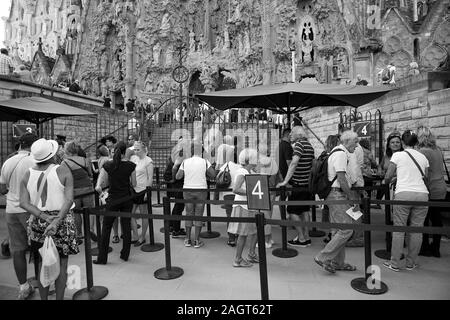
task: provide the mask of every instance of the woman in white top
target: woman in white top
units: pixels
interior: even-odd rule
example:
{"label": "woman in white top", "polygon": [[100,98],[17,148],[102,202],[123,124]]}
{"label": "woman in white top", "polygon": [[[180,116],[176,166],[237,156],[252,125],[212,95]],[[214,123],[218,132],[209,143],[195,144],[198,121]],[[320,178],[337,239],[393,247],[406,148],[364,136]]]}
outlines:
{"label": "woman in white top", "polygon": [[[31,153],[37,165],[27,171],[21,183],[20,190],[20,206],[32,215],[29,221],[29,236],[31,243],[31,251],[35,252],[42,247],[46,236],[52,236],[60,257],[60,273],[55,282],[56,300],[63,300],[67,277],[68,255],[79,253],[76,236],[75,226],[71,210],[74,206],[73,197],[73,179],[70,170],[65,166],[55,165],[54,157],[58,149],[58,144],[55,140],[38,139],[31,147]],[[44,288],[39,280],[39,288],[41,299],[47,301],[50,285]]]}
{"label": "woman in white top", "polygon": [[[136,176],[137,184],[133,189],[137,193],[143,192],[147,187],[151,187],[153,182],[153,171],[154,167],[152,159],[146,155],[149,153],[146,145],[143,141],[136,141],[133,146],[134,150],[134,154],[131,158],[130,161],[136,164]],[[136,212],[139,207],[140,214],[147,214],[147,202],[146,192],[133,200],[134,205],[133,206],[132,213]],[[145,243],[145,238],[148,227],[148,219],[142,219],[142,232],[139,240],[133,240],[132,243],[136,241],[133,246],[137,247]],[[138,231],[136,219],[132,218],[131,223],[132,230],[134,239],[138,239]]]}
{"label": "woman in white top", "polygon": [[[233,263],[233,267],[251,267],[253,263],[259,263],[259,259],[255,251],[257,239],[256,234],[256,225],[253,223],[241,223],[231,222],[228,228],[228,232],[238,234],[238,237],[235,257]],[[245,176],[251,173],[256,168],[258,159],[257,151],[253,149],[243,149],[239,155],[239,164],[242,166],[237,170],[235,182],[233,186],[233,191],[236,195],[234,201],[247,201],[246,190]],[[254,217],[256,212],[248,210],[247,205],[241,204],[234,204],[231,216],[234,217]],[[248,237],[249,237],[250,246],[247,260],[241,257]]]}
{"label": "woman in white top", "polygon": [[[393,154],[385,177],[386,183],[389,183],[396,173],[397,179],[394,200],[415,201],[428,201],[429,192],[425,183],[425,179],[427,179],[429,163],[426,157],[421,153],[414,149],[418,142],[417,135],[407,130],[402,134],[402,140],[405,150],[397,152]],[[405,226],[409,223],[410,226],[422,227],[427,214],[427,206],[393,205],[393,224],[396,226]],[[422,241],[422,233],[407,233],[406,238],[407,251],[406,260],[406,269],[411,270],[417,267],[416,263]],[[392,239],[391,260],[384,262],[384,266],[394,271],[399,271],[399,263],[403,248],[405,232],[393,232]]]}
{"label": "woman in white top", "polygon": [[[183,189],[207,189],[207,174],[209,178],[215,178],[215,171],[211,164],[208,160],[201,158],[203,149],[201,142],[193,141],[191,145],[191,150],[184,150],[182,152],[189,151],[192,157],[183,160],[176,175],[177,180],[184,178],[184,182]],[[189,247],[193,244],[195,248],[200,248],[205,244],[199,239],[202,226],[202,221],[185,220],[186,238],[184,243],[186,247]],[[205,203],[185,203],[186,216],[201,216],[203,215]],[[201,201],[207,199],[207,191],[184,191],[183,196],[185,200],[194,200]],[[194,242],[191,241],[191,233],[192,225],[195,225],[194,234]],[[175,162],[174,167],[178,166],[181,159],[177,159]]]}

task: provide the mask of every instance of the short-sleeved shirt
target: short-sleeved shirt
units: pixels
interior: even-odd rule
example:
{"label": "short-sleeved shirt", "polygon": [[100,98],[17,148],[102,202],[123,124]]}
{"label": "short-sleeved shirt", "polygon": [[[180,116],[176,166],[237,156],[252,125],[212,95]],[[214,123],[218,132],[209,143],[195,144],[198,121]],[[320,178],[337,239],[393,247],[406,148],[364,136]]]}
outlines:
{"label": "short-sleeved shirt", "polygon": [[[339,149],[344,151],[336,151],[331,154],[328,159],[328,180],[331,181],[337,176],[337,172],[342,172],[346,173],[346,177],[349,188],[353,184],[348,175],[349,169],[348,167],[350,163],[349,160],[349,156],[350,154],[346,148],[342,144],[332,149],[334,150]],[[340,184],[337,179],[336,179],[332,185],[332,187],[341,188]]]}
{"label": "short-sleeved shirt", "polygon": [[[244,181],[241,187],[244,190],[246,190],[245,175],[247,175],[249,174],[248,170],[244,168],[241,165],[241,167],[237,169],[235,178],[237,179],[238,176],[244,176]],[[240,195],[236,194],[234,200],[235,201],[247,201],[247,196],[245,195]],[[233,207],[240,206],[245,209],[247,210],[247,205],[241,204],[233,204]]]}
{"label": "short-sleeved shirt", "polygon": [[180,166],[180,170],[184,170],[184,183],[183,188],[190,189],[203,189],[207,188],[206,171],[212,165],[209,161],[195,155],[192,157],[184,160]]}
{"label": "short-sleeved shirt", "polygon": [[138,155],[133,155],[130,159],[130,161],[136,164],[136,186],[134,189],[136,192],[140,192],[144,190],[145,190],[148,185],[149,181],[152,177],[149,177],[150,172],[149,174],[148,168],[153,162],[151,158],[147,156],[146,156],[142,159],[137,156]]}
{"label": "short-sleeved shirt", "polygon": [[122,197],[130,195],[131,188],[130,177],[136,166],[135,164],[129,161],[121,161],[118,168],[114,171],[113,168],[114,164],[113,161],[107,161],[103,167],[108,174],[109,182],[109,197]]}
{"label": "short-sleeved shirt", "polygon": [[293,149],[293,156],[299,156],[299,161],[297,165],[293,175],[290,181],[291,184],[295,186],[303,186],[308,185],[309,177],[312,165],[314,158],[314,150],[311,144],[306,140],[300,140],[295,143]]}
{"label": "short-sleeved shirt", "polygon": [[36,164],[28,151],[19,151],[16,155],[6,160],[1,169],[0,183],[6,185],[8,189],[7,197],[6,212],[9,213],[22,213],[26,211],[20,207],[20,184],[23,177],[28,170]]}
{"label": "short-sleeved shirt", "polygon": [[[397,166],[397,180],[395,194],[402,192],[406,192],[429,193],[423,180],[422,175],[414,162],[408,154],[404,151],[400,151],[393,154],[390,161]],[[421,153],[413,149],[409,149],[407,150],[416,161],[419,165],[425,174],[425,169],[429,167],[429,163],[426,157]]]}
{"label": "short-sleeved shirt", "polygon": [[287,161],[288,161],[292,160],[293,150],[293,149],[290,143],[286,141],[282,140],[279,145],[279,164],[278,162],[280,173],[282,174],[283,178],[285,178],[288,171],[288,166]]}
{"label": "short-sleeved shirt", "polygon": [[447,187],[444,178],[444,174],[443,157],[441,151],[437,149],[426,148],[422,148],[418,151],[424,154],[428,161],[430,166],[428,172],[430,191],[430,199],[445,199],[447,190]]}

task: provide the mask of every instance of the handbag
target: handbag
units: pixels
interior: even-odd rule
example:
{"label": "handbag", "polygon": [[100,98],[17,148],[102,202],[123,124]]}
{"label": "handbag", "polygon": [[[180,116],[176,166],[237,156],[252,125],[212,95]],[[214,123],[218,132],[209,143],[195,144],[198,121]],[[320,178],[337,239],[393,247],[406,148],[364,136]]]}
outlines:
{"label": "handbag", "polygon": [[[64,255],[75,254],[79,252],[76,235],[76,227],[72,211],[70,209],[65,218],[61,220],[56,232],[53,236],[53,240],[57,248],[59,253]],[[32,215],[28,221],[28,233],[30,240],[40,243],[44,243],[46,237],[44,233],[49,224],[48,222]],[[37,207],[48,175],[54,165],[50,165],[46,170],[42,179],[36,197],[33,202],[33,205]],[[45,213],[49,215],[58,215],[60,211],[46,211]]]}
{"label": "handbag", "polygon": [[410,157],[413,161],[419,170],[422,176],[423,181],[428,191],[429,193],[430,191],[430,189],[428,180],[425,176],[420,166],[415,159],[408,151],[404,150]]}
{"label": "handbag", "polygon": [[218,175],[217,173],[216,182],[216,188],[220,189],[224,189],[229,188],[229,187],[231,183],[231,176],[229,167],[228,162],[226,166],[223,171],[219,171]]}

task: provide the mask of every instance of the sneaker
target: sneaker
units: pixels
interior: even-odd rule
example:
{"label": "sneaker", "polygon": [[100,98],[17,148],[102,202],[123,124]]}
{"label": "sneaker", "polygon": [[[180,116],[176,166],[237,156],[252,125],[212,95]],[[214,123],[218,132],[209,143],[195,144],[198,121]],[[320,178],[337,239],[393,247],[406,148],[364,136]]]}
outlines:
{"label": "sneaker", "polygon": [[311,245],[311,240],[299,241],[298,237],[295,238],[295,239],[287,241],[289,242],[287,243],[293,246],[307,247]]}
{"label": "sneaker", "polygon": [[234,261],[233,263],[233,267],[252,267],[253,265],[252,263],[242,258],[242,259],[238,261]]}
{"label": "sneaker", "polygon": [[26,289],[22,290],[19,289],[18,300],[25,300],[27,299],[34,293],[34,289],[32,285],[28,284],[28,287]]}
{"label": "sneaker", "polygon": [[386,261],[382,263],[384,264],[383,265],[387,268],[393,271],[398,272],[401,270],[397,267],[393,266],[390,262],[391,261]]}
{"label": "sneaker", "polygon": [[[270,242],[265,242],[265,248],[267,249],[272,248],[272,243]],[[256,248],[258,248],[258,243],[256,243]]]}
{"label": "sneaker", "polygon": [[203,246],[204,246],[204,242],[203,242],[199,240],[194,240],[194,248],[199,248]]}
{"label": "sneaker", "polygon": [[113,243],[119,243],[120,241],[119,237],[117,235],[113,236],[112,244]]}
{"label": "sneaker", "polygon": [[410,270],[409,271],[416,269],[419,265],[417,264],[415,264],[411,266],[406,266],[406,270]]}
{"label": "sneaker", "polygon": [[180,229],[179,231],[173,231],[172,234],[172,238],[179,238],[184,237],[186,236],[186,232],[184,230]]}
{"label": "sneaker", "polygon": [[257,254],[256,253],[253,255],[249,254],[247,260],[252,263],[259,263],[259,258]]}
{"label": "sneaker", "polygon": [[185,247],[191,247],[192,245],[192,241],[189,239],[185,239],[184,242]]}

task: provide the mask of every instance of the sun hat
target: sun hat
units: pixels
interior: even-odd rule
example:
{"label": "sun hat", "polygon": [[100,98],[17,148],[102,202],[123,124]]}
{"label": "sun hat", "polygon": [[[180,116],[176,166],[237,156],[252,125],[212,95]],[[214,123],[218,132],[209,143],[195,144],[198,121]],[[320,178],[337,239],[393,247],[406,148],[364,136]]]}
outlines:
{"label": "sun hat", "polygon": [[36,141],[35,141],[31,147],[31,153],[36,163],[41,163],[50,159],[57,153],[58,149],[58,143],[54,140],[47,140],[43,138],[40,139]]}

